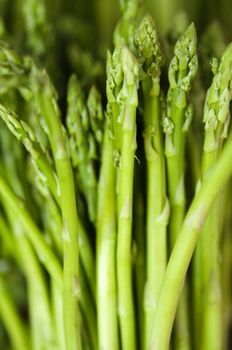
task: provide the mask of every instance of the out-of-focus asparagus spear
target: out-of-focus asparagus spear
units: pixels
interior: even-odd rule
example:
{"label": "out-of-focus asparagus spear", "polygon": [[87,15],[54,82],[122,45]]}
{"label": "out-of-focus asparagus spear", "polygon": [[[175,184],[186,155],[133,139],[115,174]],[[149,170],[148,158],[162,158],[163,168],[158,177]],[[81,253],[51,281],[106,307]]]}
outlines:
{"label": "out-of-focus asparagus spear", "polygon": [[13,301],[7,289],[7,285],[5,281],[4,282],[4,277],[0,275],[0,316],[8,333],[9,333],[10,339],[15,349],[22,350],[29,350],[30,348],[29,338],[28,331],[25,325],[20,318],[17,311]]}
{"label": "out-of-focus asparagus spear", "polygon": [[[77,174],[79,182],[87,202],[88,211],[91,222],[95,224],[96,218],[97,196],[97,182],[96,171],[94,166],[94,162],[97,158],[97,152],[95,139],[90,130],[90,119],[88,110],[84,102],[84,98],[81,87],[75,75],[70,78],[68,90],[68,105],[67,122],[70,138],[70,152],[73,164],[77,169]],[[89,104],[91,111],[92,120],[91,121],[98,135],[99,143],[101,138],[101,131],[97,126],[97,122],[98,118],[94,121],[96,115],[95,111],[95,107],[99,108],[99,102],[94,105],[95,97],[90,95]]]}

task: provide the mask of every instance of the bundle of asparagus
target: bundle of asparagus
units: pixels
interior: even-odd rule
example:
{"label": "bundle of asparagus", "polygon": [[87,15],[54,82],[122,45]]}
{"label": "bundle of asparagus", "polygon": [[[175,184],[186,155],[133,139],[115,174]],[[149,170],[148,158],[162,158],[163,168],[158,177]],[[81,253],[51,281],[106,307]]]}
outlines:
{"label": "bundle of asparagus", "polygon": [[[229,329],[231,322],[231,277],[232,267],[231,206],[232,142],[230,122],[230,102],[232,98],[232,44],[226,45],[219,23],[212,23],[198,39],[195,27],[181,11],[169,26],[168,20],[179,6],[177,2],[173,2],[173,7],[163,7],[164,3],[157,1],[154,6],[161,16],[158,20],[160,33],[151,14],[146,14],[139,0],[120,1],[121,15],[115,27],[111,49],[105,52],[111,29],[106,33],[104,29],[112,27],[118,11],[102,0],[89,14],[88,19],[94,21],[94,26],[84,20],[87,9],[83,1],[78,6],[80,20],[75,22],[76,5],[71,1],[62,2],[57,0],[52,5],[43,1],[25,0],[14,21],[8,21],[9,15],[19,8],[21,2],[14,0],[11,10],[7,1],[0,2],[1,15],[0,48],[0,209],[0,345],[1,349],[32,350],[98,350],[169,350],[220,350],[229,348]],[[96,57],[87,47],[96,47],[93,39],[94,27],[101,39]],[[101,9],[113,15],[101,22]],[[25,21],[20,28],[20,18]]]}

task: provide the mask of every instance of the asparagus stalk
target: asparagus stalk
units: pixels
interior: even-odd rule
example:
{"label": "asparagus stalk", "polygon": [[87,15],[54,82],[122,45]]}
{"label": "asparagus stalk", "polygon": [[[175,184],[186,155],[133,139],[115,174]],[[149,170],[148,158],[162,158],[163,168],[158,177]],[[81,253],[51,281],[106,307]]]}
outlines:
{"label": "asparagus stalk", "polygon": [[37,258],[31,246],[26,237],[23,237],[24,233],[22,227],[15,223],[15,229],[14,229],[16,237],[16,245],[19,251],[19,256],[21,260],[23,269],[27,280],[28,290],[28,294],[29,310],[32,339],[32,346],[34,350],[38,350],[46,346],[48,349],[52,349],[53,344],[56,344],[56,339],[54,334],[54,330],[50,302],[47,288],[44,276]]}
{"label": "asparagus stalk", "polygon": [[73,174],[67,148],[66,139],[62,125],[59,118],[60,117],[55,92],[45,71],[40,71],[34,66],[31,77],[34,90],[38,105],[43,116],[48,129],[48,135],[51,145],[57,172],[60,191],[61,205],[64,227],[63,243],[64,243],[63,275],[64,299],[64,322],[66,347],[71,350],[81,349],[79,314],[78,308],[80,291],[79,272],[79,267],[78,222],[75,193],[74,185]]}
{"label": "asparagus stalk", "polygon": [[[175,55],[170,64],[169,69],[169,78],[170,88],[168,94],[168,108],[167,112],[168,116],[164,120],[164,130],[166,134],[165,147],[165,151],[167,159],[168,190],[171,208],[171,213],[169,226],[170,236],[170,250],[172,250],[180,230],[184,218],[186,197],[185,190],[185,153],[186,133],[189,127],[191,121],[192,113],[191,107],[187,105],[187,94],[191,86],[191,81],[196,73],[197,69],[196,42],[196,32],[193,24],[191,24],[177,42],[174,51]],[[188,349],[190,346],[190,340],[188,316],[188,307],[187,292],[184,290],[180,303],[179,309],[177,313],[175,325],[175,342],[177,350],[183,348]]]}
{"label": "asparagus stalk", "polygon": [[3,200],[3,204],[8,206],[17,216],[19,220],[23,226],[41,262],[55,280],[58,286],[62,289],[62,272],[60,264],[49,246],[45,242],[40,232],[35,224],[26,210],[22,205],[21,201],[17,198],[11,190],[1,175],[0,177],[0,194]]}
{"label": "asparagus stalk", "polygon": [[44,0],[34,1],[36,0],[27,0],[22,2],[22,12],[26,34],[26,42],[29,49],[32,53],[38,56],[44,55],[46,48],[45,39],[49,37],[47,36],[48,30],[48,24],[46,16],[46,5]]}
{"label": "asparagus stalk", "polygon": [[[134,246],[134,274],[135,284],[136,316],[135,316],[138,321],[136,324],[137,328],[136,329],[139,348],[142,349],[144,344],[144,294],[146,278],[146,266],[145,243],[145,200],[143,190],[143,186],[142,165],[135,162],[135,171],[134,188],[136,188],[136,194],[134,191],[133,210],[133,224]],[[143,159],[140,155],[138,159]]]}
{"label": "asparagus stalk", "polygon": [[115,178],[115,174],[116,174],[113,162],[113,141],[109,134],[107,127],[106,126],[105,131],[102,154],[102,163],[100,172],[100,176],[98,188],[98,203],[97,236],[97,301],[99,349],[110,349],[115,350],[119,349],[118,335],[117,306],[116,277],[116,266],[115,262],[116,258],[116,217],[115,213],[116,207]]}
{"label": "asparagus stalk", "polygon": [[121,0],[120,4],[122,15],[115,29],[114,34],[114,43],[116,47],[122,45],[128,45],[131,49],[134,47],[133,36],[136,26],[136,19],[138,15],[139,9],[139,4],[140,6],[139,0]]}
{"label": "asparagus stalk", "polygon": [[160,97],[160,67],[162,63],[162,57],[153,21],[148,14],[142,20],[135,37],[135,43],[139,51],[139,59],[140,59],[144,77],[142,82],[144,111],[144,145],[147,164],[147,217],[146,221],[147,235],[146,241],[147,247],[147,273],[145,295],[145,348],[148,348],[149,340],[151,336],[152,328],[152,323],[154,318],[157,301],[166,265],[167,248],[166,231],[169,214],[169,205],[166,196],[165,166],[161,120]]}
{"label": "asparagus stalk", "polygon": [[[220,241],[221,237],[218,210],[220,203],[219,199],[214,205],[202,231],[199,248],[201,252],[202,278],[202,306],[202,336],[201,349],[217,349],[223,347],[222,326],[222,300],[221,279],[219,259],[220,251]],[[223,141],[226,137],[230,119],[230,102],[232,98],[232,91],[231,87],[232,77],[231,71],[232,63],[231,57],[232,51],[232,45],[229,45],[222,57],[221,62],[215,74],[211,85],[207,92],[204,109],[205,137],[204,141],[202,165],[202,181],[208,181],[212,167],[217,160]],[[210,259],[207,254],[210,249]]]}
{"label": "asparagus stalk", "polygon": [[231,159],[232,147],[232,138],[230,137],[224,147],[221,154],[218,159],[217,163],[213,167],[210,176],[202,185],[200,189],[196,194],[186,215],[180,232],[170,258],[164,278],[158,302],[156,314],[154,322],[154,336],[151,340],[149,349],[153,350],[157,349],[162,350],[168,350],[172,327],[178,302],[183,286],[184,279],[194,250],[202,228],[209,212],[215,200],[218,196],[228,180],[232,173]]}
{"label": "asparagus stalk", "polygon": [[18,312],[15,307],[14,302],[7,291],[7,287],[6,283],[0,273],[0,316],[8,333],[9,333],[10,339],[14,349],[21,350],[30,350],[30,344],[28,334],[25,325],[20,318]]}
{"label": "asparagus stalk", "polygon": [[121,154],[119,176],[118,211],[118,229],[117,252],[117,272],[118,294],[118,303],[119,317],[122,345],[122,349],[136,349],[135,336],[135,324],[133,298],[132,285],[131,255],[132,215],[133,189],[134,167],[134,161],[136,145],[136,110],[138,103],[137,91],[138,87],[138,65],[137,61],[129,49],[125,46],[122,46],[121,55],[122,68],[124,76],[123,85],[121,93],[122,99],[122,129]]}
{"label": "asparagus stalk", "polygon": [[170,200],[172,214],[170,217],[170,237],[171,248],[173,247],[179,231],[180,226],[183,220],[185,209],[184,171],[185,143],[186,135],[191,119],[191,109],[187,107],[187,94],[191,86],[191,81],[196,73],[197,67],[196,44],[196,32],[193,24],[191,24],[180,38],[175,47],[175,55],[170,64],[169,71],[169,77],[170,89],[168,93],[168,103],[167,118],[164,119],[164,131],[167,133],[165,151],[167,159],[168,181],[168,189]]}
{"label": "asparagus stalk", "polygon": [[231,186],[231,181],[229,181],[224,194],[225,200],[225,204],[222,209],[225,214],[225,221],[223,224],[224,233],[223,231],[222,252],[221,275],[222,296],[223,318],[223,348],[229,347],[228,341],[228,337],[231,319],[232,311],[231,295],[230,290],[231,292],[232,285],[230,277],[232,272],[232,260],[231,256],[232,242],[230,231],[231,233],[231,190],[230,192]]}
{"label": "asparagus stalk", "polygon": [[79,178],[80,186],[83,190],[87,203],[88,211],[91,222],[96,223],[97,191],[97,181],[96,172],[94,166],[94,162],[97,158],[97,149],[95,139],[90,128],[90,119],[89,114],[91,114],[91,123],[94,127],[98,141],[100,144],[102,137],[101,127],[99,127],[99,120],[101,123],[102,113],[100,103],[100,97],[94,88],[89,96],[88,105],[89,109],[85,106],[83,93],[80,85],[75,75],[74,75],[69,79],[68,92],[68,103],[67,124],[70,136],[70,151],[74,167],[77,167]]}

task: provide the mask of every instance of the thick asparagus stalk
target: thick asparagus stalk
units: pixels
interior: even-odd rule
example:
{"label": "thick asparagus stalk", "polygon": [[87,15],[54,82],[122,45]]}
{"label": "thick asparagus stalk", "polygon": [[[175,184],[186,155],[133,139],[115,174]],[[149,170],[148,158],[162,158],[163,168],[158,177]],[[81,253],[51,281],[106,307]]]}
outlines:
{"label": "thick asparagus stalk", "polygon": [[97,231],[97,301],[98,325],[99,349],[110,349],[115,350],[119,349],[117,311],[116,273],[116,205],[115,176],[116,172],[113,162],[113,141],[109,134],[108,130],[106,127],[104,138],[102,154],[102,163],[100,173],[100,178],[98,188],[98,208]]}
{"label": "thick asparagus stalk", "polygon": [[73,174],[69,157],[67,150],[67,143],[65,134],[60,119],[59,110],[56,99],[56,94],[45,71],[39,71],[34,65],[31,76],[35,96],[42,115],[45,121],[56,167],[60,192],[61,206],[64,228],[63,240],[64,248],[63,270],[64,304],[64,320],[66,347],[71,350],[81,349],[80,329],[79,318],[79,297],[80,293],[79,268],[78,220],[76,202]]}
{"label": "thick asparagus stalk", "polygon": [[201,230],[208,214],[215,200],[218,196],[228,180],[232,173],[231,159],[232,149],[232,139],[230,136],[217,162],[212,169],[207,181],[203,182],[202,186],[195,196],[187,213],[173,250],[166,270],[158,302],[156,314],[154,322],[154,337],[151,341],[149,350],[168,350],[172,327],[178,302],[183,286],[184,279]]}
{"label": "thick asparagus stalk", "polygon": [[162,130],[161,119],[160,96],[160,67],[163,61],[153,21],[151,17],[147,14],[142,20],[135,37],[135,43],[138,48],[142,72],[141,74],[142,78],[144,113],[144,143],[147,166],[147,216],[146,221],[147,237],[146,241],[147,251],[147,259],[146,263],[147,269],[147,274],[144,305],[145,305],[145,342],[144,346],[147,350],[152,330],[152,323],[154,318],[157,301],[162,281],[166,266],[167,248],[167,242],[166,231],[169,213],[169,205],[166,196],[166,186],[165,165]]}
{"label": "thick asparagus stalk", "polygon": [[[199,247],[201,254],[202,278],[201,292],[202,294],[202,302],[201,306],[202,312],[202,338],[200,349],[218,349],[223,347],[222,324],[222,298],[221,281],[220,262],[219,264],[221,232],[220,231],[220,219],[218,213],[220,203],[219,199],[214,205],[202,231]],[[227,132],[230,119],[230,102],[232,98],[232,88],[231,90],[232,78],[231,70],[232,64],[232,45],[229,45],[222,57],[221,62],[215,73],[212,83],[207,92],[204,109],[205,137],[204,141],[202,165],[202,181],[208,181],[213,166],[216,162],[224,140],[227,136]],[[210,258],[208,253],[210,250]]]}
{"label": "thick asparagus stalk", "polygon": [[121,152],[119,175],[118,210],[118,229],[117,252],[117,272],[118,294],[118,303],[119,317],[122,345],[122,349],[136,349],[135,338],[135,324],[133,298],[132,283],[131,249],[132,237],[132,213],[133,193],[134,161],[136,145],[136,110],[138,102],[137,92],[138,86],[138,64],[135,58],[131,52],[127,47],[123,46],[121,52],[121,56],[122,68],[124,76],[123,85],[121,93],[122,101],[122,129]]}
{"label": "thick asparagus stalk", "polygon": [[[169,78],[170,88],[168,94],[168,102],[167,118],[164,119],[164,130],[166,134],[166,140],[165,151],[167,159],[168,191],[170,200],[171,210],[169,231],[170,233],[170,250],[172,250],[181,228],[185,212],[186,193],[185,192],[185,153],[186,133],[190,124],[192,115],[191,107],[187,106],[187,94],[191,86],[191,81],[196,73],[197,69],[196,42],[196,32],[193,24],[191,24],[177,42],[174,51],[175,55],[170,64],[169,69]],[[187,292],[184,290],[180,303],[179,311],[177,311],[175,326],[175,343],[177,349],[188,349],[190,346],[190,338],[188,318],[188,307]]]}

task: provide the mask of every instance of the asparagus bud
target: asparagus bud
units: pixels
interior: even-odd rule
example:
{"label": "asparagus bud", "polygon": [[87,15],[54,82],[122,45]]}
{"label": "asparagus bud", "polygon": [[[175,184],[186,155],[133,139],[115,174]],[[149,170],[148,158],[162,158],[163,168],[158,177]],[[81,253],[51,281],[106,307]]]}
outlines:
{"label": "asparagus bud", "polygon": [[180,94],[184,100],[185,92],[189,91],[191,87],[191,82],[197,71],[198,65],[198,60],[196,54],[196,41],[197,43],[195,27],[191,23],[185,32],[180,38],[177,42],[174,52],[175,54],[170,64],[169,71],[169,81],[171,89],[179,88],[181,90]]}
{"label": "asparagus bud", "polygon": [[204,116],[203,121],[205,126],[206,136],[205,134],[204,150],[209,152],[214,150],[218,148],[221,143],[223,138],[226,138],[229,124],[230,116],[230,111],[229,107],[232,96],[232,44],[231,43],[227,48],[225,52],[222,57],[221,62],[216,73],[214,77],[211,85],[207,92],[204,108]]}
{"label": "asparagus bud", "polygon": [[32,130],[24,121],[19,119],[17,115],[10,109],[0,104],[0,116],[6,124],[8,128],[17,139],[22,142],[27,150],[31,156],[37,172],[40,178],[43,179],[43,183],[46,188],[48,186],[52,194],[59,204],[58,190],[57,186],[55,174],[52,168],[51,161],[45,153],[36,139],[34,134]]}
{"label": "asparagus bud", "polygon": [[135,45],[138,50],[138,58],[140,65],[141,69],[140,76],[140,80],[148,77],[152,79],[152,91],[151,93],[158,96],[160,91],[160,81],[161,67],[164,62],[164,57],[161,51],[159,42],[158,40],[154,22],[152,17],[148,14],[143,18],[135,35]]}

